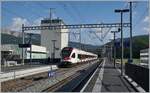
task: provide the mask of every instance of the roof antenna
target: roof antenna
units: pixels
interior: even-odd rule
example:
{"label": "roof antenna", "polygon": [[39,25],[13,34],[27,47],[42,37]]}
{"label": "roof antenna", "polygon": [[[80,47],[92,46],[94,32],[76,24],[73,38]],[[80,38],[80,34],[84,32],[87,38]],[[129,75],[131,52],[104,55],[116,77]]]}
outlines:
{"label": "roof antenna", "polygon": [[51,26],[52,18],[52,10],[56,9],[54,8],[50,8],[50,16],[49,14],[50,20],[50,24]]}

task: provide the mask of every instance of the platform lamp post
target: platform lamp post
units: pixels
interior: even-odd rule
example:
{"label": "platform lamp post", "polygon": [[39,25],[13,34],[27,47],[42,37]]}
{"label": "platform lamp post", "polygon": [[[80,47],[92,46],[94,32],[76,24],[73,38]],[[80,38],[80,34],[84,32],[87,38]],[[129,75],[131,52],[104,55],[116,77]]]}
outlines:
{"label": "platform lamp post", "polygon": [[122,26],[123,20],[123,13],[129,12],[129,9],[117,9],[116,8],[115,13],[121,13],[121,27],[120,25],[121,29],[120,27],[121,35],[121,77],[123,74],[123,59],[124,53],[123,40],[123,24]]}
{"label": "platform lamp post", "polygon": [[29,36],[30,34],[30,43],[29,41],[30,45],[30,64],[32,64],[32,35],[34,34],[30,33]]}
{"label": "platform lamp post", "polygon": [[55,48],[56,50],[55,44],[57,40],[52,40],[53,44],[53,51],[52,58],[55,59]]}
{"label": "platform lamp post", "polygon": [[[52,59],[54,62],[55,56],[55,51],[56,47],[55,44],[57,40],[52,40],[53,46],[53,47]],[[52,65],[51,63],[50,70],[50,76],[52,76],[52,72],[53,68],[52,70]]]}
{"label": "platform lamp post", "polygon": [[[24,30],[23,27],[24,29],[24,24],[22,24],[22,44],[26,43],[25,42]],[[22,48],[22,65],[24,65],[24,48]]]}
{"label": "platform lamp post", "polygon": [[133,56],[132,51],[132,47],[133,49],[132,44],[132,2],[130,0],[129,4],[130,2],[130,62],[133,62],[132,54]]}
{"label": "platform lamp post", "polygon": [[113,45],[112,44],[112,39],[108,39],[110,40],[110,61],[112,61],[112,56],[113,54],[112,51],[113,53],[112,49]]}
{"label": "platform lamp post", "polygon": [[114,61],[113,59],[114,63],[114,69],[116,66],[115,67],[116,61],[116,46],[115,45],[116,33],[120,32],[120,28],[118,28],[118,31],[112,31],[110,32],[114,34],[113,43],[113,55]]}

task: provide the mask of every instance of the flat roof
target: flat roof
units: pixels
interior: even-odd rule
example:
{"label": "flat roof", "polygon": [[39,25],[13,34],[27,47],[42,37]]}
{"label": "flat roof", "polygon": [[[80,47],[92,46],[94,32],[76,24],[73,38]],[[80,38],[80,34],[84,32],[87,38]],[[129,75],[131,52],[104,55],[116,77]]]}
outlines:
{"label": "flat roof", "polygon": [[144,49],[140,50],[140,52],[148,52],[150,50],[148,49]]}
{"label": "flat roof", "polygon": [[42,20],[41,19],[41,24],[45,24],[46,22],[46,24],[51,23],[58,24],[59,23],[63,23],[64,24],[63,20],[61,19],[53,19],[51,20],[50,18],[46,18]]}

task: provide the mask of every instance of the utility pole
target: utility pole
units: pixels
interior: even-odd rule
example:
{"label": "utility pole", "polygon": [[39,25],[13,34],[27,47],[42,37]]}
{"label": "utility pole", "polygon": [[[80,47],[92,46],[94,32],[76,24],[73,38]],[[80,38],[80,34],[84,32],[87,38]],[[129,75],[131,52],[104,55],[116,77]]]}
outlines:
{"label": "utility pole", "polygon": [[111,62],[113,57],[111,56],[113,56],[113,52],[112,47],[113,47],[112,43],[112,39],[108,39],[110,40],[110,60]]}
{"label": "utility pole", "polygon": [[130,0],[129,4],[130,2],[130,62],[132,62],[133,61],[132,56],[132,2]]}
{"label": "utility pole", "polygon": [[32,62],[32,35],[34,34],[30,33],[30,46],[31,44],[30,49],[30,65]]}
{"label": "utility pole", "polygon": [[79,43],[80,47],[80,50],[82,50],[82,46],[81,37],[81,27],[80,29],[79,32],[80,30],[79,35],[79,39],[80,45]]}
{"label": "utility pole", "polygon": [[115,45],[116,33],[120,32],[120,28],[119,27],[118,31],[112,31],[110,32],[114,34],[113,47],[113,52],[114,50],[113,55],[114,61],[113,59],[114,63],[114,69],[116,66],[115,67],[116,61],[116,46]]}
{"label": "utility pole", "polygon": [[53,49],[52,58],[55,59],[55,48],[56,50],[55,44],[56,40],[52,40],[53,44]]}
{"label": "utility pole", "polygon": [[119,9],[114,11],[117,13],[121,13],[121,29],[120,27],[121,35],[121,76],[123,76],[123,62],[124,52],[123,39],[123,13],[125,12],[129,12],[129,9],[125,9],[121,10]]}
{"label": "utility pole", "polygon": [[112,49],[113,45],[112,47],[112,42],[111,44],[111,62],[112,60],[113,53]]}
{"label": "utility pole", "polygon": [[[24,24],[22,24],[22,44],[26,43],[24,41],[24,31],[23,27],[24,29]],[[24,65],[24,48],[22,46],[22,65]]]}
{"label": "utility pole", "polygon": [[121,75],[123,75],[123,61],[124,55],[124,51],[123,38],[123,32],[122,25],[123,17],[122,19],[123,15],[123,12],[121,12],[121,52],[122,50],[121,59]]}

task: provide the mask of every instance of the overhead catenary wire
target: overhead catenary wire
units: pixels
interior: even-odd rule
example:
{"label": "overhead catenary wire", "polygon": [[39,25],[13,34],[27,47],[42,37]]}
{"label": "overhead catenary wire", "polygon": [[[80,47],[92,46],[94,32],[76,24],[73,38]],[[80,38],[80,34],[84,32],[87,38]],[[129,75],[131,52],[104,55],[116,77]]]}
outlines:
{"label": "overhead catenary wire", "polygon": [[[26,24],[24,23],[20,24],[20,28],[19,31],[21,31],[22,31],[21,26],[22,28],[22,24],[26,25],[32,24],[32,21],[31,21],[27,18],[22,15],[10,10],[3,7],[2,6],[3,11],[4,11],[10,14],[15,16],[16,18],[20,17],[18,18],[26,19],[27,21],[27,23]],[[9,30],[13,29],[9,27]],[[14,31],[18,31],[19,30],[12,30]],[[27,33],[26,31],[25,35]]]}
{"label": "overhead catenary wire", "polygon": [[[71,13],[73,12],[71,12],[67,9],[67,5],[61,2],[57,2],[61,7],[62,5],[62,7],[66,13],[71,19],[71,20],[75,22],[77,19],[72,16],[75,16]],[[73,32],[72,34],[73,34],[76,39],[76,33]],[[72,31],[73,31],[73,30],[72,29]]]}
{"label": "overhead catenary wire", "polygon": [[144,10],[142,14],[141,12],[141,16],[139,16],[137,20],[134,22],[137,23],[133,25],[133,28],[137,28],[135,27],[139,25],[141,20],[145,17],[146,13],[148,13],[148,6],[147,8],[146,6],[145,11]]}
{"label": "overhead catenary wire", "polygon": [[[83,22],[85,22],[84,19],[84,18],[80,13],[76,7],[72,5],[70,5],[74,10],[76,13],[79,19]],[[88,35],[90,39],[92,39],[90,35],[92,34],[89,34],[92,32],[88,31],[89,33]],[[97,38],[97,39],[101,41],[96,34],[94,34]],[[92,31],[91,27],[90,30]],[[95,44],[97,43],[95,42],[94,42]]]}
{"label": "overhead catenary wire", "polygon": [[[40,15],[39,14],[37,11],[38,10],[33,10],[37,8],[32,9],[34,8],[27,7],[30,11],[28,12],[32,12],[33,15],[34,13],[34,19],[36,15],[37,18],[42,18],[44,16]],[[29,6],[30,5],[26,2],[25,1],[24,8],[26,4],[27,5]],[[41,13],[40,12],[40,14],[41,14]]]}
{"label": "overhead catenary wire", "polygon": [[[63,7],[62,7],[66,13],[70,15],[68,16],[72,19],[75,20],[77,20],[71,17],[72,15],[69,14],[71,13],[68,13],[68,10],[66,10],[65,6],[66,5],[59,2],[57,2],[61,7],[63,5]],[[46,7],[42,4],[38,2],[37,5],[41,7],[41,8],[45,10],[46,9],[48,8]],[[72,32],[75,38],[76,38],[76,34],[75,36],[76,33]],[[70,38],[71,32],[69,32],[69,40]]]}
{"label": "overhead catenary wire", "polygon": [[27,21],[32,22],[30,20],[22,15],[18,14],[13,11],[10,10],[3,7],[2,6],[2,10],[8,13],[17,17],[19,17],[23,19],[27,19]]}

